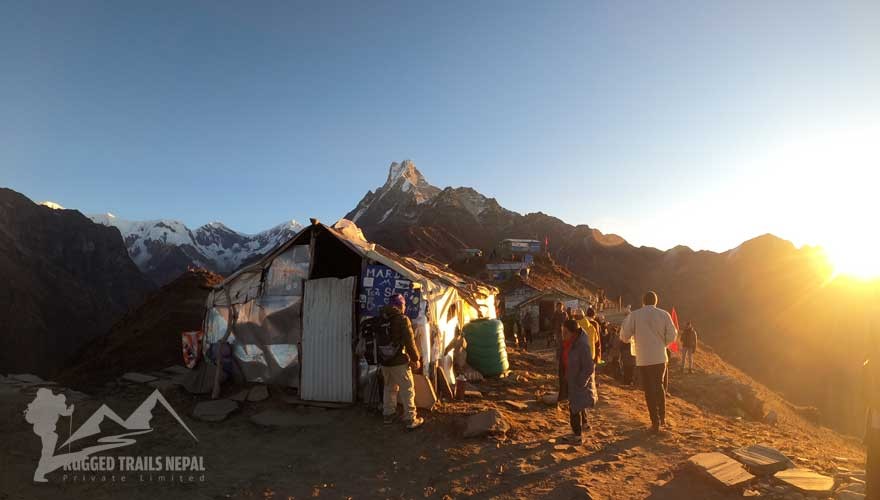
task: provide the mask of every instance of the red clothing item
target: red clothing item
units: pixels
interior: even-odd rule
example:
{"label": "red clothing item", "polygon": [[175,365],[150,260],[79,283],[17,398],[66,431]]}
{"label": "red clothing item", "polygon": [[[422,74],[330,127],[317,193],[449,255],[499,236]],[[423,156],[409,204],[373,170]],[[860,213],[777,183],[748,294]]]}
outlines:
{"label": "red clothing item", "polygon": [[576,337],[570,337],[563,340],[562,351],[562,358],[563,374],[567,373],[568,360],[568,356],[572,345]]}

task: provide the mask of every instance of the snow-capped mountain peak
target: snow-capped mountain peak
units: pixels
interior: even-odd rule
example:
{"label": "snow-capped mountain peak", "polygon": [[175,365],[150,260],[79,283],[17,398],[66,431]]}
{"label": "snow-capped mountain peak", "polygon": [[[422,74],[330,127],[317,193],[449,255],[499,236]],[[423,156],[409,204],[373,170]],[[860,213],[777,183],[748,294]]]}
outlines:
{"label": "snow-capped mountain peak", "polygon": [[183,222],[167,219],[140,221],[130,221],[108,213],[88,216],[96,223],[114,227],[120,231],[131,258],[142,271],[159,283],[168,282],[191,266],[203,267],[222,274],[231,273],[245,263],[251,261],[292,237],[303,228],[293,219],[251,236],[234,230],[220,222],[211,222],[191,231]]}
{"label": "snow-capped mountain peak", "polygon": [[439,193],[440,189],[429,183],[411,160],[405,160],[400,163],[395,162],[391,163],[385,184],[374,191],[368,191],[356,208],[344,217],[354,222],[364,219],[385,221],[394,214],[405,214],[411,212],[413,207],[429,201]]}

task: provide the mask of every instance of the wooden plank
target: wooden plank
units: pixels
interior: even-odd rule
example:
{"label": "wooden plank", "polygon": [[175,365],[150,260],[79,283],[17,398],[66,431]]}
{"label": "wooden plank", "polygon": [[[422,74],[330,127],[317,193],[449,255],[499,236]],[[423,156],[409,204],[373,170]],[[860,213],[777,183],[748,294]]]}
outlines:
{"label": "wooden plank", "polygon": [[731,488],[744,485],[755,478],[740,463],[724,454],[717,452],[696,454],[688,459],[689,463],[726,488]]}
{"label": "wooden plank", "polygon": [[830,494],[834,486],[834,479],[806,469],[799,469],[795,468],[778,472],[773,476],[777,479],[789,485],[806,494]]}
{"label": "wooden plank", "polygon": [[430,381],[423,374],[415,373],[413,377],[415,396],[415,401],[417,408],[432,410],[437,401],[437,397]]}

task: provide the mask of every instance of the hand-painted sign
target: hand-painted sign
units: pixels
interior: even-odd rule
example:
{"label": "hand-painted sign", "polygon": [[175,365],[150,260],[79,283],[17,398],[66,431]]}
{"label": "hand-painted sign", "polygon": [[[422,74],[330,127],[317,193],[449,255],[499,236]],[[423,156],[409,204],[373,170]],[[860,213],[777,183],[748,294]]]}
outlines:
{"label": "hand-painted sign", "polygon": [[359,310],[361,315],[368,316],[378,316],[384,306],[388,304],[390,297],[396,294],[402,294],[406,300],[406,315],[412,319],[416,318],[419,312],[421,299],[419,289],[414,289],[412,282],[386,266],[379,264],[367,266],[362,275],[359,297]]}

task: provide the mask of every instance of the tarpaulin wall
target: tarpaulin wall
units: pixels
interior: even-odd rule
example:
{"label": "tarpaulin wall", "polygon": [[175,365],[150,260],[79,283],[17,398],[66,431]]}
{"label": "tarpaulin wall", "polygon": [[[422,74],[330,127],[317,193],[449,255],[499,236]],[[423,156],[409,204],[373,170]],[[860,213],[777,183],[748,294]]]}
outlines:
{"label": "tarpaulin wall", "polygon": [[226,290],[216,290],[212,292],[214,305],[209,310],[205,326],[207,341],[210,345],[221,340],[226,332],[230,308],[230,300],[238,312],[238,318],[233,333],[229,339],[234,357],[245,379],[249,381],[299,387],[299,357],[298,346],[302,339],[302,313],[303,281],[308,278],[309,266],[309,245],[297,245],[277,256],[265,272],[265,278],[260,286],[261,273],[256,272],[241,276],[228,284],[229,299],[226,298]]}

